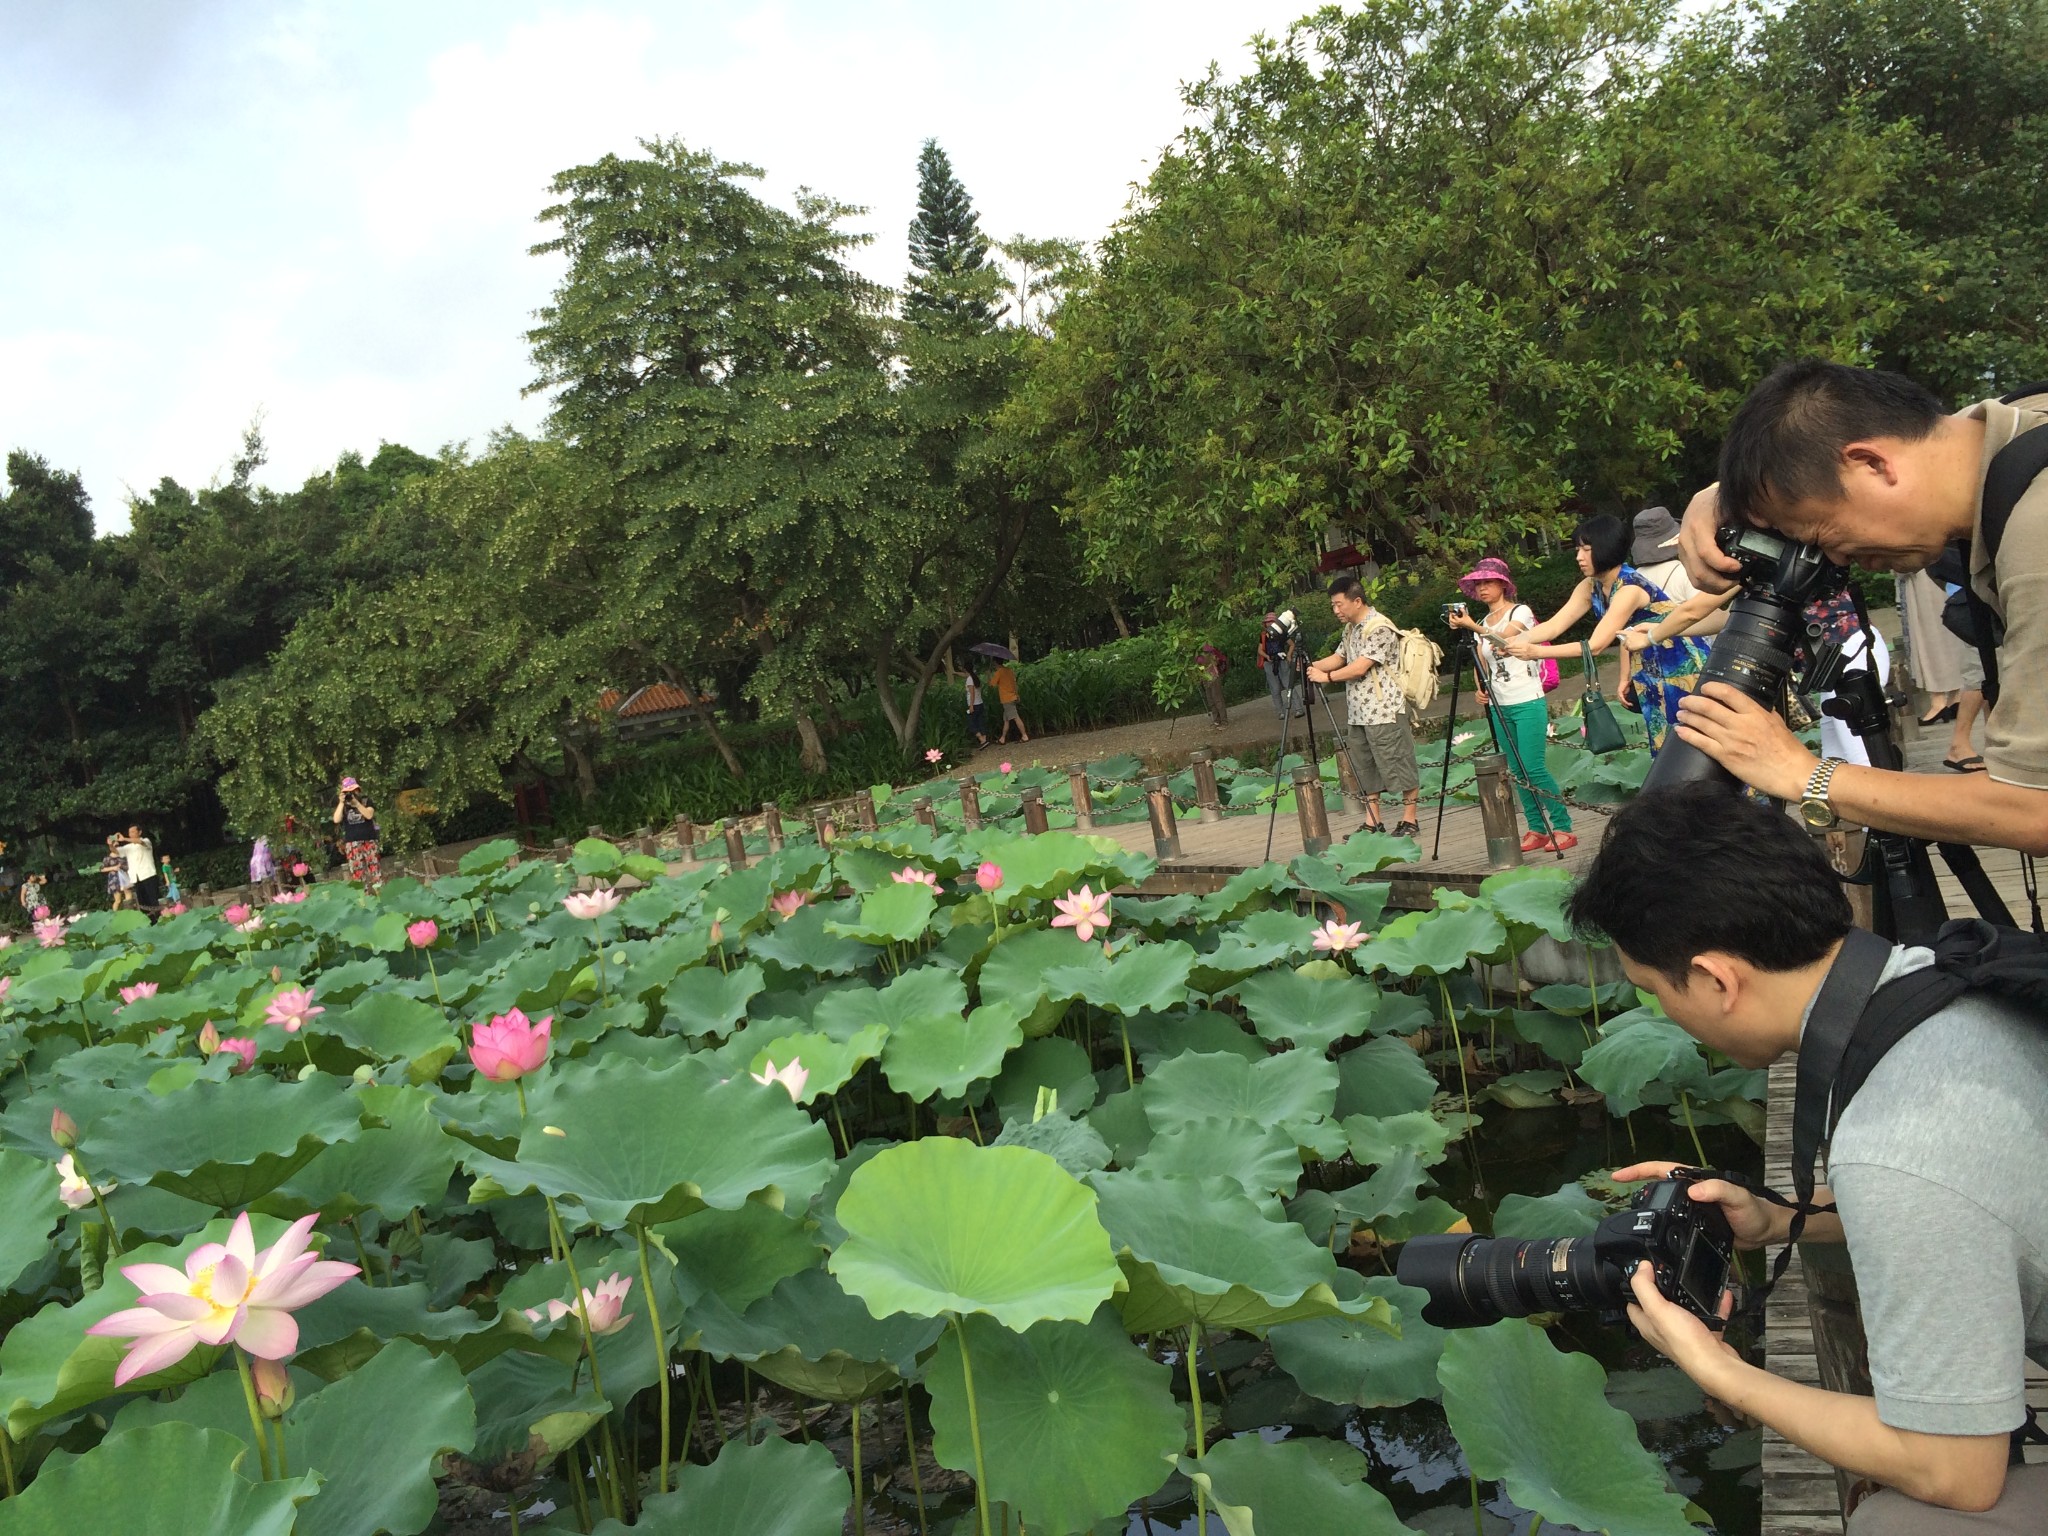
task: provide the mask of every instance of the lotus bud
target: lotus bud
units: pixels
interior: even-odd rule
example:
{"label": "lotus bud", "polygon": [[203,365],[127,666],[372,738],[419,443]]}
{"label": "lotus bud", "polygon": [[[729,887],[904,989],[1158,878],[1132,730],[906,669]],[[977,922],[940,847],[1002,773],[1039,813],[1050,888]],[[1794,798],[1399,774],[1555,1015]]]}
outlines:
{"label": "lotus bud", "polygon": [[992,893],[1001,885],[1003,878],[1003,870],[992,861],[985,861],[978,866],[975,875],[975,882],[979,889],[986,893]]}
{"label": "lotus bud", "polygon": [[319,1069],[313,1063],[309,1063],[299,1069],[297,1076],[298,1081],[305,1082],[310,1080],[317,1075]]}
{"label": "lotus bud", "polygon": [[274,965],[271,969],[271,977],[274,985],[282,982],[281,967]]}
{"label": "lotus bud", "polygon": [[203,1056],[210,1057],[220,1049],[221,1037],[213,1021],[209,1020],[204,1023],[198,1037],[198,1047]]}
{"label": "lotus bud", "polygon": [[562,1129],[553,1125],[545,1125],[541,1128],[543,1134],[553,1137],[566,1139],[567,1133]]}
{"label": "lotus bud", "polygon": [[74,1120],[60,1108],[53,1109],[50,1125],[50,1132],[52,1139],[58,1147],[67,1151],[74,1149],[77,1143],[78,1128]]}
{"label": "lotus bud", "polygon": [[366,1063],[358,1066],[352,1074],[352,1080],[357,1087],[366,1087],[372,1085],[375,1081],[375,1073],[373,1068]]}
{"label": "lotus bud", "polygon": [[286,1361],[258,1357],[253,1360],[252,1369],[258,1404],[264,1418],[274,1421],[279,1420],[294,1406],[295,1392]]}
{"label": "lotus bud", "polygon": [[715,919],[711,926],[709,938],[711,945],[715,947],[722,944],[722,924]]}

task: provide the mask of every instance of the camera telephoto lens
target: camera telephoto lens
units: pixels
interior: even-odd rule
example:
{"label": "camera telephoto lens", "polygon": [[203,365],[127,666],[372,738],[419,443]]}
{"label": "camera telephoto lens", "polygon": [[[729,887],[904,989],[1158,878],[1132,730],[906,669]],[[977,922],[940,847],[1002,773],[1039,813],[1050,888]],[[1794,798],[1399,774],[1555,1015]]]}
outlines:
{"label": "camera telephoto lens", "polygon": [[1443,1328],[1487,1326],[1504,1318],[1622,1306],[1627,1278],[1618,1266],[1602,1260],[1588,1238],[1514,1239],[1459,1235],[1412,1237],[1404,1244],[1397,1267],[1398,1282],[1424,1290],[1430,1298],[1422,1313],[1424,1321]]}

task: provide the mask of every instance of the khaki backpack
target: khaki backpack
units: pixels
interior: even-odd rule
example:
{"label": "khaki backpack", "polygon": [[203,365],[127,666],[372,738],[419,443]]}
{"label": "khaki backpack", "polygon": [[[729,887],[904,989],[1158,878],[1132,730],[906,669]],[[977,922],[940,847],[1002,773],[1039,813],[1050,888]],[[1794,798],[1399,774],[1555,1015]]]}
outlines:
{"label": "khaki backpack", "polygon": [[1412,715],[1418,717],[1437,697],[1439,690],[1439,671],[1443,655],[1442,649],[1419,629],[1401,629],[1381,611],[1375,610],[1364,626],[1368,635],[1381,626],[1396,629],[1398,640],[1396,674],[1402,695]]}

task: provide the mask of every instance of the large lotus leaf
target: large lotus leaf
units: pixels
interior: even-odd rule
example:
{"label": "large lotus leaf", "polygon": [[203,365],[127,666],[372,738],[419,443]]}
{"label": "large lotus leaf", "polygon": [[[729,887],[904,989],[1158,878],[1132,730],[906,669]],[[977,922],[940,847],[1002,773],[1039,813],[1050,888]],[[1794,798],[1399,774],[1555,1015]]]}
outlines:
{"label": "large lotus leaf", "polygon": [[1519,867],[1490,876],[1480,884],[1480,895],[1508,927],[1515,950],[1525,949],[1539,935],[1546,935],[1563,944],[1575,938],[1564,908],[1576,883],[1568,872],[1550,865]]}
{"label": "large lotus leaf", "polygon": [[467,1161],[474,1172],[493,1175],[511,1194],[532,1190],[577,1198],[596,1223],[611,1228],[668,1220],[705,1206],[733,1208],[755,1194],[771,1190],[798,1203],[808,1199],[829,1177],[833,1155],[828,1131],[794,1104],[780,1085],[761,1085],[744,1075],[722,1079],[713,1063],[692,1055],[658,1070],[617,1056],[588,1067],[553,1071],[535,1096],[513,1163],[474,1152]]}
{"label": "large lotus leaf", "polygon": [[1522,1239],[1589,1236],[1610,1211],[1577,1181],[1569,1181],[1550,1195],[1538,1196],[1511,1194],[1502,1197],[1493,1219],[1493,1236]]}
{"label": "large lotus leaf", "polygon": [[1185,894],[1168,897],[1144,899],[1136,898],[1119,898],[1114,911],[1120,920],[1134,926],[1151,937],[1158,938],[1168,929],[1190,923],[1196,918],[1197,898]]}
{"label": "large lotus leaf", "polygon": [[1171,1369],[1148,1358],[1129,1338],[1107,1307],[1086,1322],[1041,1322],[1018,1334],[980,1317],[969,1317],[943,1337],[925,1380],[932,1399],[933,1455],[943,1465],[972,1473],[975,1467],[961,1357],[962,1333],[971,1366],[989,1499],[1013,1505],[1028,1530],[1054,1536],[1093,1532],[1097,1522],[1156,1492],[1172,1469],[1172,1457],[1187,1441],[1183,1415],[1170,1392]]}
{"label": "large lotus leaf", "polygon": [[155,1536],[292,1536],[296,1507],[312,1496],[319,1483],[316,1475],[258,1483],[242,1470],[253,1462],[247,1442],[219,1431],[172,1421],[114,1434],[77,1459],[47,1466],[19,1496],[0,1503],[0,1532],[7,1536],[75,1536],[84,1531],[148,1532]]}
{"label": "large lotus leaf", "polygon": [[329,1146],[264,1199],[263,1208],[288,1217],[319,1209],[327,1219],[344,1219],[368,1208],[395,1222],[412,1209],[437,1206],[444,1198],[463,1144],[448,1136],[431,1109],[437,1094],[421,1088],[375,1085],[361,1091],[362,1113],[373,1121],[354,1140]]}
{"label": "large lotus leaf", "polygon": [[443,1011],[429,1003],[408,997],[387,988],[367,992],[345,1010],[315,1021],[327,1032],[377,1060],[431,1063],[436,1070],[453,1057],[460,1044]]}
{"label": "large lotus leaf", "polygon": [[923,1015],[890,1034],[882,1066],[891,1088],[921,1102],[936,1095],[954,1099],[965,1095],[973,1081],[992,1078],[1001,1072],[1006,1055],[1024,1042],[1019,1014],[1007,1001],[977,1007],[967,1014],[953,1013]]}
{"label": "large lotus leaf", "polygon": [[1416,840],[1361,828],[1328,850],[1325,856],[1329,863],[1349,874],[1372,874],[1383,869],[1418,861],[1421,850]]}
{"label": "large lotus leaf", "polygon": [[90,1145],[93,1175],[129,1182],[146,1182],[221,1210],[241,1209],[271,1191],[333,1144],[354,1140],[361,1132],[359,1105],[342,1079],[322,1074],[303,1082],[283,1083],[267,1075],[255,1073],[222,1081],[200,1080],[169,1096],[136,1095],[122,1114],[97,1124]]}
{"label": "large lotus leaf", "polygon": [[999,901],[1012,903],[1025,898],[1048,898],[1063,895],[1070,889],[1087,882],[1099,889],[1103,884],[1118,885],[1138,867],[1151,865],[1150,859],[1137,861],[1111,839],[1056,831],[1034,836],[1021,835],[1001,836],[984,840],[979,851],[981,860],[996,862],[1004,878],[994,894]]}
{"label": "large lotus leaf", "polygon": [[1111,1148],[1116,1162],[1128,1168],[1133,1165],[1150,1144],[1154,1133],[1144,1111],[1144,1087],[1142,1083],[1136,1088],[1113,1093],[1085,1114],[1087,1121]]}
{"label": "large lotus leaf", "polygon": [[849,1480],[826,1447],[813,1442],[801,1444],[771,1436],[755,1446],[729,1439],[709,1466],[684,1462],[675,1471],[675,1491],[646,1498],[632,1528],[606,1518],[595,1527],[596,1536],[677,1536],[840,1536],[853,1498]]}
{"label": "large lotus leaf", "polygon": [[1611,1020],[1598,1043],[1584,1053],[1578,1069],[1582,1081],[1606,1094],[1609,1111],[1624,1116],[1644,1104],[1646,1088],[1659,1083],[1675,1092],[1697,1090],[1707,1081],[1708,1067],[1696,1041],[1674,1022],[1645,1014],[1631,1021]]}
{"label": "large lotus leaf", "polygon": [[1276,1361],[1306,1392],[1325,1401],[1367,1408],[1393,1407],[1439,1395],[1437,1372],[1445,1332],[1421,1319],[1429,1294],[1384,1275],[1356,1281],[1367,1295],[1385,1304],[1388,1312],[1371,1317],[1335,1316],[1284,1325],[1267,1335]]}
{"label": "large lotus leaf", "polygon": [[1304,855],[1292,860],[1288,868],[1300,891],[1340,908],[1345,921],[1363,923],[1370,928],[1379,921],[1392,890],[1391,883],[1386,881],[1351,882],[1347,873],[1322,858]]}
{"label": "large lotus leaf", "polygon": [[1260,864],[1244,870],[1231,877],[1216,891],[1202,898],[1199,907],[1202,920],[1208,924],[1234,921],[1253,911],[1277,905],[1275,900],[1291,890],[1291,882],[1285,867],[1278,864]]}
{"label": "large lotus leaf", "polygon": [[1359,1222],[1377,1225],[1383,1218],[1404,1216],[1415,1211],[1422,1201],[1421,1187],[1427,1177],[1422,1154],[1413,1147],[1394,1148],[1371,1176],[1361,1183],[1333,1192],[1339,1209]]}
{"label": "large lotus leaf", "polygon": [[589,1385],[587,1373],[574,1384],[562,1362],[550,1355],[515,1349],[498,1355],[476,1367],[467,1378],[477,1413],[474,1453],[476,1461],[489,1467],[536,1447],[543,1455],[559,1454],[602,1420],[609,1406]]}
{"label": "large lotus leaf", "polygon": [[1012,1054],[992,1087],[998,1110],[1005,1120],[1028,1119],[1035,1113],[1041,1088],[1053,1090],[1053,1108],[1065,1113],[1082,1113],[1094,1104],[1098,1086],[1087,1053],[1073,1041],[1062,1037],[1050,1037],[1032,1041]]}
{"label": "large lotus leaf", "polygon": [[730,870],[705,886],[702,905],[706,914],[725,913],[724,921],[728,937],[748,930],[767,914],[768,903],[775,889],[772,871],[760,864],[740,872]]}
{"label": "large lotus leaf", "polygon": [[1142,1070],[1149,1075],[1164,1061],[1179,1055],[1198,1052],[1226,1052],[1242,1056],[1249,1061],[1258,1061],[1270,1054],[1265,1045],[1236,1019],[1219,1011],[1205,1010],[1201,1012],[1153,1014],[1129,1020],[1126,1026],[1131,1047]]}
{"label": "large lotus leaf", "polygon": [[58,1176],[54,1164],[13,1150],[0,1150],[0,1289],[6,1289],[28,1266],[49,1253],[51,1232],[66,1213],[58,1194]]}
{"label": "large lotus leaf", "polygon": [[1314,1052],[1289,1051],[1252,1063],[1237,1055],[1222,1053],[1185,1054],[1163,1063],[1146,1079],[1145,1110],[1154,1129],[1162,1132],[1193,1121],[1215,1118],[1240,1118],[1260,1127],[1284,1127],[1298,1136],[1306,1124],[1331,1114],[1339,1081],[1339,1068]]}
{"label": "large lotus leaf", "polygon": [[457,865],[459,874],[466,876],[478,876],[502,872],[510,860],[518,856],[519,848],[515,839],[499,838],[484,843],[463,854]]}
{"label": "large lotus leaf", "polygon": [[1597,990],[1572,983],[1552,983],[1536,989],[1531,993],[1532,1000],[1543,1008],[1575,1018],[1600,1010],[1602,1022],[1613,1022],[1615,1014],[1635,1007],[1639,1001],[1637,990],[1627,981],[1603,985]]}
{"label": "large lotus leaf", "polygon": [[826,922],[826,931],[872,945],[913,943],[921,939],[929,929],[936,909],[936,893],[922,883],[892,883],[867,893],[862,899],[859,919],[852,922]]}
{"label": "large lotus leaf", "polygon": [[1415,1051],[1398,1039],[1389,1037],[1368,1040],[1343,1052],[1336,1060],[1340,1078],[1334,1113],[1346,1118],[1356,1115],[1384,1117],[1426,1109],[1437,1093],[1437,1081]]}
{"label": "large lotus leaf", "polygon": [[1044,999],[1047,994],[1047,974],[1055,968],[1070,969],[1081,967],[1107,972],[1110,964],[1099,943],[1082,943],[1068,930],[1009,928],[983,961],[976,979],[982,999]]}
{"label": "large lotus leaf", "polygon": [[1113,958],[1106,970],[1090,966],[1058,967],[1045,974],[1046,991],[1053,997],[1079,997],[1090,1005],[1124,1016],[1173,1008],[1185,1000],[1187,979],[1196,957],[1193,949],[1178,939],[1140,945]]}
{"label": "large lotus leaf", "polygon": [[828,918],[817,906],[806,906],[766,931],[752,934],[746,943],[749,954],[791,972],[810,973],[821,976],[853,973],[874,961],[875,949],[853,938],[827,930]]}
{"label": "large lotus leaf", "polygon": [[[371,1284],[348,1284],[306,1306],[297,1315],[300,1328],[298,1365],[334,1380],[369,1359],[389,1340],[404,1337],[428,1346],[438,1353],[453,1353],[461,1363],[473,1363],[512,1344],[509,1327],[502,1317],[494,1323],[463,1307],[432,1308],[430,1288],[424,1283],[388,1286]],[[346,1257],[346,1248],[331,1252],[330,1257]]]}
{"label": "large lotus leaf", "polygon": [[[1215,1177],[1194,1179],[1134,1172],[1096,1174],[1089,1181],[1100,1197],[1100,1214],[1131,1286],[1116,1304],[1131,1334],[1152,1333],[1198,1321],[1210,1328],[1261,1329],[1290,1320],[1331,1315],[1345,1309],[1334,1289],[1340,1274],[1331,1253],[1310,1240],[1296,1222],[1272,1219],[1235,1181]],[[1387,1317],[1384,1304],[1361,1310]]]}
{"label": "large lotus leaf", "polygon": [[1044,1154],[1021,1148],[982,1148],[957,1139],[936,1137],[889,1148],[870,1159],[851,1177],[835,1214],[848,1236],[829,1260],[831,1272],[879,1318],[898,1312],[924,1316],[983,1311],[1014,1330],[1048,1319],[1086,1320],[1124,1284],[1096,1210],[1096,1197]]}
{"label": "large lotus leaf", "polygon": [[1322,1052],[1336,1041],[1366,1033],[1380,1002],[1380,991],[1373,983],[1350,975],[1339,978],[1309,976],[1283,969],[1254,975],[1238,985],[1235,992],[1262,1039],[1275,1042],[1286,1040],[1307,1051]]}
{"label": "large lotus leaf", "polygon": [[[1508,1074],[1487,1085],[1484,1091],[1485,1097],[1512,1109],[1522,1110],[1553,1107],[1557,1104],[1556,1092],[1565,1082],[1565,1074],[1560,1071],[1541,1069]],[[1468,1031],[1474,1026],[1468,1022]]]}
{"label": "large lotus leaf", "polygon": [[798,1102],[808,1104],[832,1094],[849,1082],[862,1064],[881,1055],[890,1031],[878,1023],[862,1028],[843,1041],[822,1033],[797,1033],[775,1040],[758,1051],[748,1063],[748,1072],[763,1075],[799,1061],[808,1074]]}
{"label": "large lotus leaf", "polygon": [[1235,1182],[1248,1192],[1262,1197],[1291,1193],[1299,1183],[1302,1165],[1294,1136],[1281,1127],[1261,1125],[1243,1119],[1186,1121],[1154,1136],[1132,1167],[1149,1173],[1194,1178],[1218,1176]]}
{"label": "large lotus leaf", "polygon": [[414,1532],[424,1529],[435,1513],[438,1499],[435,1474],[442,1453],[471,1451],[476,1437],[476,1412],[462,1370],[452,1358],[430,1354],[417,1343],[399,1338],[361,1367],[303,1402],[284,1421],[288,1465],[313,1469],[325,1479],[316,1498],[301,1512],[293,1536],[352,1536],[371,1531]]}
{"label": "large lotus leaf", "polygon": [[1367,1484],[1368,1458],[1348,1444],[1325,1439],[1303,1439],[1269,1442],[1254,1434],[1216,1443],[1203,1458],[1182,1458],[1179,1468],[1210,1496],[1228,1536],[1412,1536],[1385,1497]]}
{"label": "large lotus leaf", "polygon": [[960,1017],[968,1010],[965,986],[957,972],[942,967],[923,967],[909,971],[881,988],[854,986],[828,994],[817,1003],[813,1025],[823,1032],[845,1040],[874,1023],[886,1026],[892,1037],[924,1021]]}
{"label": "large lotus leaf", "polygon": [[1515,1009],[1512,1018],[1512,1031],[1528,1043],[1538,1046],[1552,1059],[1567,1067],[1576,1069],[1585,1053],[1595,1042],[1591,1029],[1582,1019],[1555,1013],[1546,1009]]}
{"label": "large lotus leaf", "polygon": [[1633,1421],[1603,1397],[1604,1373],[1590,1356],[1559,1351],[1527,1320],[1509,1319],[1483,1329],[1456,1330],[1446,1339],[1439,1372],[1447,1418],[1476,1477],[1502,1480],[1509,1498],[1553,1524],[1652,1536],[1697,1536],[1686,1514],[1687,1500],[1667,1489],[1664,1468],[1639,1443]]}
{"label": "large lotus leaf", "polygon": [[1359,1116],[1348,1117],[1341,1121],[1353,1158],[1364,1167],[1387,1164],[1403,1152],[1416,1154],[1419,1166],[1428,1167],[1442,1161],[1451,1135],[1450,1129],[1426,1111],[1413,1111],[1399,1115],[1383,1117]]}
{"label": "large lotus leaf", "polygon": [[796,1217],[755,1201],[730,1210],[705,1209],[656,1229],[672,1256],[685,1294],[713,1293],[735,1312],[743,1312],[789,1276],[820,1266],[825,1254],[816,1232]]}
{"label": "large lotus leaf", "polygon": [[1468,969],[1474,957],[1490,956],[1504,949],[1508,931],[1490,909],[1477,907],[1443,909],[1428,913],[1405,934],[1394,931],[1401,924],[1390,925],[1358,955],[1361,967],[1404,977],[1419,974],[1439,976]]}
{"label": "large lotus leaf", "polygon": [[727,1033],[744,1017],[749,1001],[764,988],[765,978],[761,966],[749,963],[727,973],[712,965],[696,965],[682,971],[667,985],[661,997],[664,1030],[694,1038]]}
{"label": "large lotus leaf", "polygon": [[827,1270],[813,1267],[782,1280],[771,1294],[737,1315],[701,1300],[690,1309],[690,1320],[701,1332],[702,1347],[719,1356],[750,1361],[758,1372],[803,1395],[835,1401],[857,1401],[917,1375],[917,1358],[935,1341],[944,1325],[938,1319],[897,1314],[877,1320],[860,1300],[848,1295]]}
{"label": "large lotus leaf", "polygon": [[1021,1146],[1047,1153],[1070,1174],[1078,1178],[1090,1172],[1105,1168],[1112,1159],[1110,1148],[1101,1135],[1086,1121],[1065,1113],[1050,1113],[1035,1121],[1022,1117],[1007,1122],[991,1144],[997,1146]]}

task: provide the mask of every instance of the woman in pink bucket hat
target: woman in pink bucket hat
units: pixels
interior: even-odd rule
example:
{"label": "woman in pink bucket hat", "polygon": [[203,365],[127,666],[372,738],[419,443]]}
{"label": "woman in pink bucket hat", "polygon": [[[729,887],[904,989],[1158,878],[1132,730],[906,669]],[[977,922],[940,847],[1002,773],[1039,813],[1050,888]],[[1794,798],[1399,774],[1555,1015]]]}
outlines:
{"label": "woman in pink bucket hat", "polygon": [[1468,599],[1486,609],[1483,620],[1462,611],[1451,616],[1452,626],[1472,632],[1480,670],[1480,698],[1492,717],[1496,735],[1511,749],[1510,763],[1529,826],[1521,845],[1523,852],[1560,851],[1577,846],[1568,808],[1544,758],[1549,730],[1542,663],[1508,655],[1505,642],[1536,626],[1533,610],[1517,601],[1516,585],[1506,562],[1489,556],[1458,580]]}

